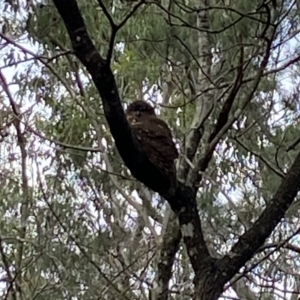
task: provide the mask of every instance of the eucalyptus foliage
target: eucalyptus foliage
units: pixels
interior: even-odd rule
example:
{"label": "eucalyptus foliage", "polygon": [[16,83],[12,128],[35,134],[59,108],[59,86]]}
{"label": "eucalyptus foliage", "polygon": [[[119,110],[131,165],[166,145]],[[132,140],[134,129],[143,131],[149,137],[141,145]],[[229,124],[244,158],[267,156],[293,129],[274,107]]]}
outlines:
{"label": "eucalyptus foliage", "polygon": [[[0,0],[1,17],[0,104],[1,177],[0,236],[1,299],[150,299],[159,299],[158,281],[168,250],[163,248],[163,241],[178,238],[178,246],[170,274],[168,299],[191,299],[194,289],[192,267],[178,232],[177,223],[164,199],[134,179],[119,156],[105,119],[99,95],[87,71],[75,57],[63,22],[52,1]],[[217,135],[218,142],[208,165],[202,175],[197,198],[205,239],[212,255],[218,258],[227,253],[239,236],[251,227],[275,192],[295,158],[299,141],[299,8],[295,0],[263,4],[259,1],[171,1],[89,1],[77,0],[88,30],[99,52],[104,56],[113,49],[111,65],[124,106],[131,101],[142,98],[153,103],[172,129],[180,151],[180,165],[188,162],[188,143],[202,102],[210,109],[204,127],[199,128],[203,138],[195,159],[205,152],[210,142],[209,138],[235,83],[240,84],[225,123],[228,128]],[[222,298],[257,299],[298,299],[300,293],[299,278],[299,199],[295,199],[285,217],[255,255],[225,287]],[[109,14],[115,24],[124,23],[112,41]],[[268,53],[267,63],[261,67]]]}

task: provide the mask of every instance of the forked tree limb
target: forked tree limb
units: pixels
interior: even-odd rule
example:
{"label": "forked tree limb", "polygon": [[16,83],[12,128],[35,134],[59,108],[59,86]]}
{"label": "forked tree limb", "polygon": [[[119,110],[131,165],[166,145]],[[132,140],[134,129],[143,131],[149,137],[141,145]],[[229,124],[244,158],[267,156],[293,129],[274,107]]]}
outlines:
{"label": "forked tree limb", "polygon": [[178,216],[185,243],[191,263],[195,271],[201,267],[203,263],[213,264],[215,260],[210,256],[205,242],[203,236],[196,200],[196,189],[185,186],[178,182],[177,188],[165,190],[165,178],[153,164],[149,160],[140,149],[138,144],[131,131],[121,104],[115,80],[109,64],[99,53],[96,49],[88,33],[77,4],[75,0],[53,0],[56,7],[63,20],[68,32],[73,48],[75,54],[89,72],[98,91],[101,97],[105,116],[119,153],[134,177],[159,194],[168,201],[172,209]]}

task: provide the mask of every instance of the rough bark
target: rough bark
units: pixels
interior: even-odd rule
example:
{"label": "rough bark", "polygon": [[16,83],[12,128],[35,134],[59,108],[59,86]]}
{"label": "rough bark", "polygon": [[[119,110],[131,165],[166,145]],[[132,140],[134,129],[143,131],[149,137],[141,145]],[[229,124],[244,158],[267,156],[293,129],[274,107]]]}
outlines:
{"label": "rough bark", "polygon": [[218,260],[211,257],[205,244],[196,203],[196,188],[179,183],[176,189],[165,191],[162,184],[163,179],[158,170],[152,165],[139,148],[127,122],[120,100],[115,80],[109,65],[96,50],[89,36],[75,0],[53,0],[65,24],[70,37],[75,54],[91,75],[101,97],[106,119],[118,150],[125,164],[137,179],[153,190],[161,194],[169,203],[171,207],[178,217],[182,234],[195,275],[195,294],[194,299],[201,300],[216,300],[222,292],[224,284],[232,278],[237,272],[255,253],[274,229],[289,207],[300,188],[300,154],[299,154],[287,175],[283,180],[277,192],[253,227],[240,237],[239,241],[234,245],[230,253],[223,258]]}

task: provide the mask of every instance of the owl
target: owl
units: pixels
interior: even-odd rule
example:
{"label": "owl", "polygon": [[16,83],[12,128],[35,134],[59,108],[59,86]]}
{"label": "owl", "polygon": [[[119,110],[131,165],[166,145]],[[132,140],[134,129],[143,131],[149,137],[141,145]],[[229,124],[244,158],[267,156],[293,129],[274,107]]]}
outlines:
{"label": "owl", "polygon": [[131,102],[126,111],[126,115],[133,134],[137,140],[141,149],[149,159],[151,163],[155,165],[165,178],[169,186],[165,188],[174,187],[176,184],[176,170],[174,161],[178,158],[178,152],[173,141],[171,131],[167,124],[161,119],[156,116],[154,108],[146,102],[141,100]]}

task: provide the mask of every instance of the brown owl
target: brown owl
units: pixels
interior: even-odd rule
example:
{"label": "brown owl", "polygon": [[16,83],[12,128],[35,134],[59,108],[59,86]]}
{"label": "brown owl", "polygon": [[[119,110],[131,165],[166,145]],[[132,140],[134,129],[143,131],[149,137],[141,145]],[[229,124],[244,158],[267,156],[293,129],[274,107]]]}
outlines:
{"label": "brown owl", "polygon": [[132,131],[140,146],[142,151],[146,154],[148,158],[159,170],[166,178],[169,183],[169,187],[176,185],[176,171],[174,161],[178,156],[178,152],[172,139],[172,135],[169,127],[164,121],[156,116],[154,108],[146,102],[141,100],[137,100],[129,105],[126,111],[127,118],[131,126]]}

